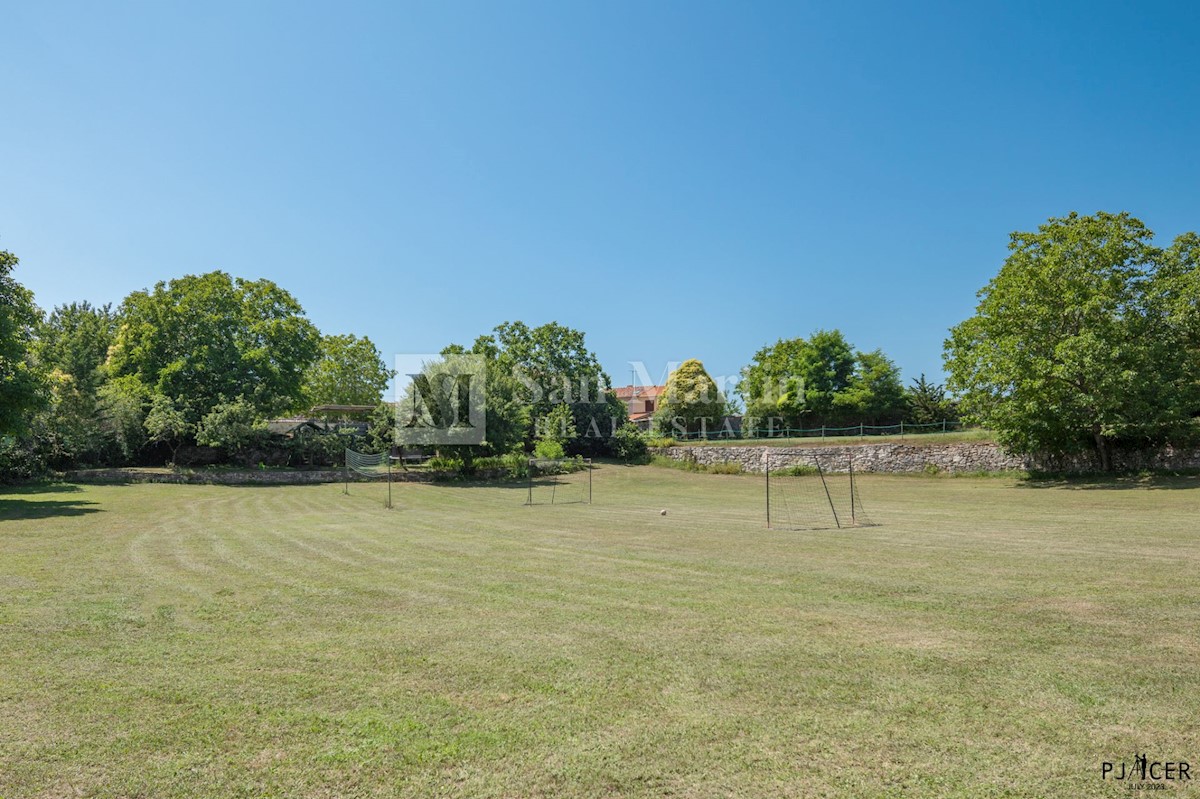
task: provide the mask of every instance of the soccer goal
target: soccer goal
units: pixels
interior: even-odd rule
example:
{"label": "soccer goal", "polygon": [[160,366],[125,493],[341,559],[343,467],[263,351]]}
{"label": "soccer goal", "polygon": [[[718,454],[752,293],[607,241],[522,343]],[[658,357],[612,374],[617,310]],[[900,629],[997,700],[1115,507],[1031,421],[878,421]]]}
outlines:
{"label": "soccer goal", "polygon": [[545,459],[533,458],[528,461],[528,493],[525,505],[591,504],[593,494],[592,471],[592,461],[588,459]]}
{"label": "soccer goal", "polygon": [[344,488],[343,493],[349,495],[350,491],[351,478],[366,478],[372,481],[387,481],[387,494],[383,504],[387,508],[392,508],[392,459],[388,453],[360,453],[346,447],[344,465]]}
{"label": "soccer goal", "polygon": [[863,505],[859,475],[855,472],[852,455],[841,458],[821,458],[814,454],[794,454],[780,455],[769,452],[764,453],[766,526],[771,529],[811,530],[874,526]]}

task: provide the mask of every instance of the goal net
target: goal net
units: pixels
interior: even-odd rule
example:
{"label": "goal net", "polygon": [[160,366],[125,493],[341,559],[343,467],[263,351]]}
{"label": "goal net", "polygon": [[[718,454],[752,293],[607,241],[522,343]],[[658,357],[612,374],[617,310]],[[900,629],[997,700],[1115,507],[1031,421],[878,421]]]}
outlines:
{"label": "goal net", "polygon": [[814,454],[793,454],[781,455],[767,453],[765,457],[765,476],[767,527],[773,529],[811,530],[874,526],[863,505],[859,475],[855,472],[852,457],[837,458],[819,457]]}
{"label": "goal net", "polygon": [[545,459],[533,458],[528,461],[528,495],[525,505],[586,504],[590,504],[592,500],[592,463],[590,459]]}
{"label": "goal net", "polygon": [[392,508],[392,478],[391,473],[392,459],[388,453],[360,453],[346,447],[344,460],[345,468],[344,494],[350,494],[351,480],[387,481],[387,495],[383,503],[386,508]]}

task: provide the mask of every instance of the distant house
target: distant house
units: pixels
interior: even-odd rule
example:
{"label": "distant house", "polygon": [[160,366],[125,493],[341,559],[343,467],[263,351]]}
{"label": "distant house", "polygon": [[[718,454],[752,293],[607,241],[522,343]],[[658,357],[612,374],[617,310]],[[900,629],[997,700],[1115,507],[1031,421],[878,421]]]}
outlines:
{"label": "distant house", "polygon": [[614,392],[617,398],[626,404],[630,421],[643,430],[649,430],[654,414],[658,408],[659,396],[665,392],[665,386],[635,386],[631,385],[617,388]]}
{"label": "distant house", "polygon": [[299,436],[321,434],[326,431],[326,423],[306,418],[285,418],[271,420],[266,423],[267,428],[270,433],[290,439]]}

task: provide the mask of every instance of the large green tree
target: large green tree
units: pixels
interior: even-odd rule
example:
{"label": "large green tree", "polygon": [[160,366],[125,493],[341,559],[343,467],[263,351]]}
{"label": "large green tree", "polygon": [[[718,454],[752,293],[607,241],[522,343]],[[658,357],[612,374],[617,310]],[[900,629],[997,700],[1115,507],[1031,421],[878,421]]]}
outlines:
{"label": "large green tree", "polygon": [[319,354],[320,335],[291,294],[270,281],[237,279],[219,271],[157,283],[153,290],[131,293],[120,307],[120,322],[109,365],[115,375],[133,375],[152,390],[177,402],[189,423],[196,424],[217,405],[243,397],[260,416],[270,416],[294,407],[300,401],[304,374]]}
{"label": "large green tree", "polygon": [[43,375],[34,362],[31,350],[41,313],[34,303],[32,293],[17,282],[10,274],[20,261],[11,252],[0,250],[0,436],[16,433],[25,429],[29,414],[44,404],[46,397]]}
{"label": "large green tree", "polygon": [[57,370],[69,376],[77,390],[92,398],[105,379],[104,368],[117,328],[117,316],[110,305],[95,307],[85,301],[56,307],[39,327],[38,334],[37,353],[39,362],[49,370]]}
{"label": "large green tree", "polygon": [[471,351],[486,355],[495,366],[489,370],[489,381],[500,380],[515,391],[514,398],[523,403],[528,420],[525,443],[531,443],[531,434],[541,419],[555,412],[556,406],[567,404],[576,427],[576,435],[567,440],[568,453],[599,454],[604,451],[603,444],[625,417],[624,406],[610,396],[611,380],[601,367],[598,358],[587,346],[584,332],[553,322],[533,327],[519,321],[499,324],[491,335],[479,337]]}
{"label": "large green tree", "polygon": [[809,338],[781,340],[757,351],[751,364],[744,369],[737,389],[746,404],[747,431],[753,431],[760,422],[764,427],[769,419],[771,429],[848,425],[863,423],[877,424],[894,422],[902,418],[905,408],[903,388],[898,368],[879,350],[868,352],[856,351],[839,330],[818,330]]}
{"label": "large green tree", "polygon": [[675,435],[719,430],[726,408],[726,400],[699,360],[687,359],[669,375],[663,392],[659,397],[659,406],[654,418],[656,429],[664,434]]}
{"label": "large green tree", "polygon": [[1102,468],[1112,469],[1114,445],[1159,443],[1185,431],[1197,404],[1197,251],[1195,234],[1185,234],[1168,251],[1154,247],[1152,231],[1127,213],[1102,213],[1053,218],[1033,232],[1012,233],[1008,257],[997,275],[980,293],[976,315],[953,328],[944,348],[949,388],[961,394],[961,406],[969,419],[995,430],[1002,444],[1018,453],[1066,453],[1092,447]]}
{"label": "large green tree", "polygon": [[318,405],[338,404],[357,405],[377,405],[395,371],[388,368],[375,344],[367,337],[351,335],[325,335],[321,337],[319,357],[309,368],[305,374],[303,391],[304,409]]}
{"label": "large green tree", "polygon": [[99,394],[105,383],[107,372],[105,365],[116,327],[116,316],[109,305],[94,307],[85,301],[56,307],[38,327],[35,351],[38,363],[48,373],[51,392],[44,430],[51,435],[42,439],[51,451],[48,460],[56,465],[106,462],[114,456],[127,457],[127,452],[109,424],[108,411],[101,412]]}
{"label": "large green tree", "polygon": [[552,322],[532,328],[519,321],[503,323],[495,328],[494,334],[477,343],[478,347],[494,346],[496,360],[523,382],[530,397],[531,412],[537,417],[549,412],[555,405],[602,402],[604,393],[611,387],[611,381],[600,365],[597,356],[587,348],[583,332]]}

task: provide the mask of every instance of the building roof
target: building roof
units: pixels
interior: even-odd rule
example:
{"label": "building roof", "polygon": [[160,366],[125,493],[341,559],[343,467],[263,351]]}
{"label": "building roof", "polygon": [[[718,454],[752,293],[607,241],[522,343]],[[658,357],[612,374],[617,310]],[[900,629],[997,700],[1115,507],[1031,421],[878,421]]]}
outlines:
{"label": "building roof", "polygon": [[334,412],[335,413],[367,413],[373,411],[376,406],[372,405],[327,404],[314,406],[310,411],[315,414]]}
{"label": "building roof", "polygon": [[666,386],[635,386],[631,385],[617,388],[614,391],[616,397],[621,400],[629,400],[637,398],[655,398],[666,391]]}

